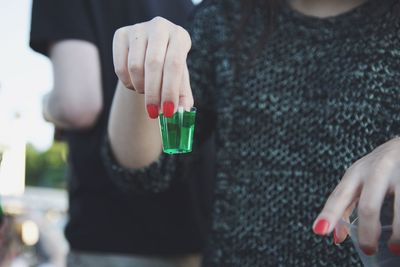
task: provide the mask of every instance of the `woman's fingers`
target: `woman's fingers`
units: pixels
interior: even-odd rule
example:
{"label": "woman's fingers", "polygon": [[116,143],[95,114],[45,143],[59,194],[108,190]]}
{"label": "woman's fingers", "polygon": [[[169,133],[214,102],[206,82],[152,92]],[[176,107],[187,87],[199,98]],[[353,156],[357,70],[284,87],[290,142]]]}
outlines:
{"label": "woman's fingers", "polygon": [[347,237],[349,230],[344,223],[338,222],[334,230],[333,235],[334,244],[337,245],[343,242]]}
{"label": "woman's fingers", "polygon": [[354,210],[356,205],[356,200],[354,200],[352,204],[348,207],[344,213],[343,217],[340,219],[344,222],[338,222],[335,228],[333,236],[335,244],[339,244],[343,242],[347,237],[350,234],[348,224],[350,224],[350,217]]}
{"label": "woman's fingers", "polygon": [[182,75],[182,79],[180,88],[179,99],[179,106],[183,107],[185,111],[190,111],[191,107],[193,107],[194,103],[190,82],[189,73],[187,65],[185,64],[184,70]]}
{"label": "woman's fingers", "polygon": [[164,64],[163,77],[162,92],[162,96],[161,96],[163,108],[163,112],[166,117],[171,117],[177,109],[179,102],[181,83],[183,82],[182,78],[186,67],[186,62],[187,54],[190,49],[190,38],[188,33],[184,29],[180,27],[176,27],[176,29],[170,33],[168,48]]}
{"label": "woman's fingers", "polygon": [[127,88],[133,89],[140,93],[145,93],[145,98],[146,107],[150,118],[158,118],[161,106],[163,112],[166,117],[171,117],[178,108],[180,97],[186,106],[193,102],[192,95],[185,71],[186,65],[186,58],[191,46],[191,40],[188,32],[181,27],[174,24],[160,17],[156,17],[150,21],[119,29],[114,36],[113,47],[113,53],[115,69],[118,77]]}
{"label": "woman's fingers", "polygon": [[395,193],[394,202],[394,214],[392,228],[392,235],[389,242],[389,248],[393,254],[400,256],[400,185],[396,185],[394,192]]}
{"label": "woman's fingers", "polygon": [[144,78],[145,74],[144,70],[144,66],[147,44],[148,39],[145,31],[144,30],[144,24],[136,24],[130,28],[129,40],[129,50],[128,55],[127,66],[131,82],[133,86],[137,92],[143,94],[144,92]]}
{"label": "woman's fingers", "polygon": [[360,197],[360,199],[357,210],[358,220],[358,239],[361,249],[368,255],[372,255],[376,252],[381,231],[380,214],[381,207],[387,192],[389,183],[389,179],[387,177],[389,174],[385,168],[377,168],[374,170],[381,170],[372,172],[369,177],[365,182]]}
{"label": "woman's fingers", "polygon": [[323,209],[315,221],[313,226],[313,230],[315,234],[322,235],[326,235],[332,232],[337,223],[343,215],[345,211],[358,196],[359,192],[360,184],[360,172],[353,167],[348,170],[337,187],[335,189],[329,197]]}
{"label": "woman's fingers", "polygon": [[128,57],[129,44],[128,29],[130,27],[124,27],[117,30],[114,35],[113,44],[113,60],[115,72],[119,80],[123,83],[125,87],[131,89],[135,90],[131,81],[129,72],[127,67],[128,63],[127,61]]}
{"label": "woman's fingers", "polygon": [[[351,198],[355,203],[357,195],[359,198],[357,212],[358,217],[357,230],[357,236],[360,247],[366,255],[371,255],[376,252],[381,232],[380,213],[387,194],[395,193],[393,225],[392,235],[388,244],[391,251],[395,254],[400,256],[400,166],[399,162],[400,154],[400,138],[396,137],[381,145],[368,154],[351,166],[338,186],[329,198],[323,210],[314,224],[313,229],[316,234],[323,235],[329,234],[333,224],[337,224],[337,219],[343,214],[345,205]],[[337,227],[335,235],[336,243],[343,241],[346,234],[343,228]],[[350,208],[345,212],[350,214]]]}
{"label": "woman's fingers", "polygon": [[168,28],[165,24],[166,19],[158,18],[159,17],[152,19],[152,28],[149,32],[148,38],[148,42],[145,60],[145,100],[147,109],[150,117],[153,118],[157,118],[161,99],[161,90],[163,75],[164,63],[167,51],[169,36]]}

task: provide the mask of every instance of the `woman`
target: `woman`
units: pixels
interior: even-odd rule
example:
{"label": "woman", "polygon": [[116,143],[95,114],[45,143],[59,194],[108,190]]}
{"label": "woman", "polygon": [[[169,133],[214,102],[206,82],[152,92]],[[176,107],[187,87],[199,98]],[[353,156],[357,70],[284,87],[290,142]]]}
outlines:
{"label": "woman", "polygon": [[[389,245],[393,253],[400,254],[400,140],[395,137],[400,131],[400,52],[400,21],[398,0],[342,0],[245,1],[225,0],[208,3],[196,14],[190,34],[162,18],[120,29],[114,37],[114,61],[116,72],[121,82],[115,97],[109,124],[109,141],[113,152],[105,156],[114,171],[114,178],[124,189],[161,191],[168,187],[171,179],[187,161],[180,158],[161,154],[161,144],[157,122],[159,111],[170,117],[180,105],[187,109],[195,102],[198,112],[194,153],[190,156],[195,159],[204,140],[215,133],[217,158],[212,230],[203,266],[362,266],[349,243],[337,248],[330,239],[318,237],[331,234],[340,219],[348,215],[358,198],[360,243],[365,253],[374,255],[379,233],[379,210],[385,194],[389,192],[396,194],[393,236]],[[335,234],[335,243],[343,241],[346,234],[341,231]],[[186,64],[186,57],[192,43],[192,47]],[[125,168],[119,168],[113,157]],[[325,203],[326,197],[333,192]]]}

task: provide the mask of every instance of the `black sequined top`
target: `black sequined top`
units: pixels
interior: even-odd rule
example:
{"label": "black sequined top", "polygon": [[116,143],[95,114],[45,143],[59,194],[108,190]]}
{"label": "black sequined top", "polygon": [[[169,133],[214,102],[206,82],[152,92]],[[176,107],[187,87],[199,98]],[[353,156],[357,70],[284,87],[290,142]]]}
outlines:
{"label": "black sequined top", "polygon": [[[322,238],[312,233],[312,224],[328,196],[337,184],[344,172],[353,162],[400,133],[400,17],[398,0],[371,0],[351,11],[336,17],[321,19],[306,16],[284,6],[279,15],[278,24],[264,47],[249,64],[248,60],[263,31],[264,19],[259,11],[255,10],[241,39],[242,45],[239,51],[223,45],[234,36],[234,26],[239,20],[238,0],[224,0],[206,7],[197,13],[191,32],[193,47],[189,59],[192,86],[198,111],[196,144],[198,148],[212,131],[216,137],[216,179],[214,196],[212,229],[203,266],[273,267],[280,266],[330,266],[351,267],[362,266],[349,240],[340,246],[334,246],[331,238]],[[109,150],[104,156],[116,184],[126,191],[163,191],[181,168],[181,157],[162,155],[159,161],[142,170],[127,170],[117,166]],[[199,156],[195,148],[190,160],[185,160],[194,164]],[[242,62],[246,62],[238,72],[238,67]]]}

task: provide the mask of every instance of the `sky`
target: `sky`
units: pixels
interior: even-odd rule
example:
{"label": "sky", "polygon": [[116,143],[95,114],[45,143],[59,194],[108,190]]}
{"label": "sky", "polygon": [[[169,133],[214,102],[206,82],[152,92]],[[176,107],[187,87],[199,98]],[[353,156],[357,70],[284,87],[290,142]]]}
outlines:
{"label": "sky", "polygon": [[50,62],[47,58],[36,53],[30,49],[28,44],[29,40],[31,4],[31,0],[0,0],[0,34],[1,38],[0,47],[0,116],[12,117],[15,113],[19,113],[25,124],[26,134],[28,141],[41,151],[47,148],[52,144],[53,127],[42,119],[41,112],[41,100],[44,94],[50,90],[52,86],[52,71]]}
{"label": "sky", "polygon": [[[52,144],[53,132],[54,131],[52,125],[44,121],[41,115],[41,100],[44,94],[51,90],[52,86],[52,70],[50,62],[47,58],[35,52],[29,48],[30,15],[31,9],[31,0],[0,0],[0,34],[1,38],[0,47],[0,117],[6,117],[10,118],[18,113],[25,124],[27,141],[35,146],[38,150],[45,150]],[[198,4],[202,0],[193,0],[194,3]]]}

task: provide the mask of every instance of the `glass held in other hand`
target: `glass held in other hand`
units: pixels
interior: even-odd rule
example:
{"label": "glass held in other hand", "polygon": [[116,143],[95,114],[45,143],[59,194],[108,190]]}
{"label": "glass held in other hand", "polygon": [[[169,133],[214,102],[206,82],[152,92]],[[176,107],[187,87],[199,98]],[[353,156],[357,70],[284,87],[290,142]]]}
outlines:
{"label": "glass held in other hand", "polygon": [[379,241],[377,250],[375,254],[371,256],[366,255],[361,249],[359,244],[358,225],[359,220],[357,214],[356,209],[350,217],[350,223],[341,220],[338,225],[340,227],[344,227],[348,233],[355,248],[364,266],[365,267],[400,267],[400,256],[394,254],[390,251],[389,246],[389,240],[391,236],[392,232],[393,213],[394,209],[393,204],[393,198],[388,196],[385,200],[381,210],[381,214],[380,218],[381,224],[381,233]]}
{"label": "glass held in other hand", "polygon": [[162,139],[163,151],[169,154],[177,154],[188,153],[192,151],[192,147],[195,124],[196,108],[192,107],[190,111],[186,111],[181,107],[179,107],[177,112],[170,118],[165,117],[163,114],[160,114],[159,119],[160,126]]}

